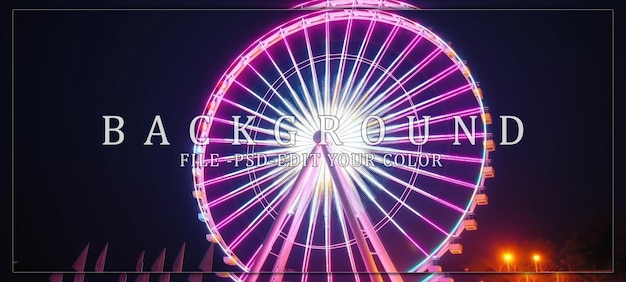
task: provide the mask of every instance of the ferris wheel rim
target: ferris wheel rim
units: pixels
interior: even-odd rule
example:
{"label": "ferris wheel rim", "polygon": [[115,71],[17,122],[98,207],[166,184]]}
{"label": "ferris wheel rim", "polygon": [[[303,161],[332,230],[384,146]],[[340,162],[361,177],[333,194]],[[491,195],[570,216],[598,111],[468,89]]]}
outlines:
{"label": "ferris wheel rim", "polygon": [[[332,18],[336,21],[343,20],[347,18],[335,17],[329,17],[329,13],[338,13],[335,15],[347,15],[344,13],[349,13],[351,18],[355,15],[345,11],[318,11],[305,16],[294,19],[269,32],[247,48],[233,63],[227,70],[222,78],[212,93],[210,97],[223,95],[228,92],[230,85],[227,83],[229,76],[235,78],[243,61],[253,61],[260,53],[258,48],[272,41],[281,36],[288,36],[298,31],[289,28],[298,22],[302,23],[302,28],[307,28],[306,17],[310,18],[314,14],[321,15],[325,15],[327,19]],[[439,256],[446,251],[445,244],[451,237],[460,235],[462,231],[460,224],[468,212],[473,212],[475,205],[473,201],[476,191],[480,184],[482,176],[482,168],[481,168],[475,188],[464,214],[460,219],[455,228],[448,238],[440,244],[432,254],[426,259],[422,263],[426,262],[430,257]],[[416,28],[421,28],[420,32],[430,35],[427,39],[433,43],[453,52],[453,56],[459,63],[463,62],[453,50],[443,40],[426,28],[416,23]],[[382,15],[387,17],[374,16],[369,19],[379,21],[390,24],[391,19],[396,20],[405,21],[402,17],[382,11],[367,11],[359,16],[370,14]],[[220,246],[225,253],[229,256],[234,255],[228,246],[219,235],[219,230],[212,228],[215,224],[207,220],[207,226],[212,234],[216,235]],[[205,212],[210,216],[211,212],[210,209],[204,209],[205,204],[199,199],[198,204],[203,212]],[[476,83],[470,73],[468,80],[474,91],[477,87]],[[483,150],[482,163],[480,167],[484,167],[487,156],[486,150]],[[481,113],[484,114],[484,107],[481,99],[477,99],[480,106]],[[417,264],[411,271],[417,271],[421,264]],[[246,266],[242,262],[237,264],[245,270]],[[206,105],[208,109],[211,102],[211,97]],[[483,132],[487,132],[485,123],[483,125]],[[219,103],[216,105],[210,105],[219,109]],[[415,22],[406,19],[407,23]],[[204,182],[203,178],[199,178],[201,183]],[[194,187],[198,192],[198,186]]]}

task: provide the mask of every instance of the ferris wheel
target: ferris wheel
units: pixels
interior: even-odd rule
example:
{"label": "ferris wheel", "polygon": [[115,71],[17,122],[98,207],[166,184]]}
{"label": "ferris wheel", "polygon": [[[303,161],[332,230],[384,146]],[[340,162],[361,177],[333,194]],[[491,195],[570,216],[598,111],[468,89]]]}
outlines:
{"label": "ferris wheel", "polygon": [[374,0],[311,1],[296,8],[304,8],[301,15],[266,33],[235,58],[210,94],[196,129],[194,153],[204,156],[193,169],[194,195],[200,209],[199,218],[208,227],[207,239],[219,245],[225,254],[224,262],[242,271],[224,274],[236,281],[281,280],[332,280],[340,272],[342,281],[402,281],[402,276],[393,273],[440,271],[433,262],[446,253],[460,254],[462,250],[460,234],[466,230],[475,230],[474,209],[488,203],[484,188],[485,179],[495,176],[487,155],[496,148],[486,127],[492,120],[482,100],[482,92],[465,63],[447,43],[427,28],[393,10],[417,8],[401,2]]}

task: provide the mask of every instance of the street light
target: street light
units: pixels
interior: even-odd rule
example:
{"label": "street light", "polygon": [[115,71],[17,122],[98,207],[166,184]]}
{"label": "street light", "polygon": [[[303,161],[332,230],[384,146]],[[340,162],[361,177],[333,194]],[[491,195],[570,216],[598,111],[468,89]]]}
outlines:
{"label": "street light", "polygon": [[505,253],[504,256],[504,260],[506,261],[507,267],[507,272],[510,272],[510,262],[512,259],[512,255],[509,253]]}
{"label": "street light", "polygon": [[535,265],[535,271],[538,272],[539,272],[538,267],[538,263],[540,259],[540,256],[536,254],[532,256],[534,257],[533,258]]}

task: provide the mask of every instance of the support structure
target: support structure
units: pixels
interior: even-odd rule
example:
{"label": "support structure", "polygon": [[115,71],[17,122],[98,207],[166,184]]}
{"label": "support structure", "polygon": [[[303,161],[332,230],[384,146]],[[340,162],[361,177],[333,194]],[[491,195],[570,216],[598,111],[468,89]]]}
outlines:
{"label": "support structure", "polygon": [[[307,185],[307,180],[310,180],[312,173],[317,170],[311,166],[304,166],[297,178],[294,185],[287,193],[286,199],[285,203],[278,214],[259,252],[253,262],[248,280],[253,282],[257,280],[260,272],[284,224],[289,213],[289,209],[291,208],[291,204],[295,201],[300,191],[305,189],[298,189]],[[315,146],[311,154],[316,154],[320,153],[319,146]],[[286,259],[288,258],[284,258],[278,257],[277,260]]]}
{"label": "support structure", "polygon": [[351,228],[356,239],[357,245],[366,265],[367,271],[370,272],[370,277],[372,281],[383,281],[381,276],[376,266],[371,252],[362,231],[365,231],[385,271],[389,273],[390,279],[395,282],[402,280],[382,243],[377,235],[371,222],[367,214],[363,212],[363,208],[354,192],[356,191],[354,185],[343,175],[335,168],[340,166],[332,161],[329,156],[330,152],[327,146],[321,146],[322,154],[327,163],[341,201],[344,205],[344,212]]}

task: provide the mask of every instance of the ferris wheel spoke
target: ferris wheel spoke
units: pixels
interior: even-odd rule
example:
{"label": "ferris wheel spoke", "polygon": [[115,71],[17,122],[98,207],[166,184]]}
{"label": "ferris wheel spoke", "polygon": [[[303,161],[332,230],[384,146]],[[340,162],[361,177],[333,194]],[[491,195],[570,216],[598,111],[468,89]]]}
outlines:
{"label": "ferris wheel spoke", "polygon": [[339,200],[339,195],[337,193],[336,188],[333,192],[333,196],[335,204],[335,210],[337,214],[338,220],[339,221],[346,248],[347,254],[352,272],[354,273],[355,281],[359,282],[360,278],[358,274],[358,268],[357,270],[355,259],[352,250],[350,237],[348,232],[347,225],[343,212],[343,208]]}
{"label": "ferris wheel spoke", "polygon": [[[396,149],[378,145],[376,146],[359,144],[358,146],[351,145],[349,142],[343,142],[346,148],[358,149],[360,153],[366,152],[371,153],[380,153],[390,155],[390,154],[399,155],[418,157],[418,158],[424,155],[433,154],[437,154],[441,160],[446,160],[465,163],[470,163],[481,164],[484,159],[477,157],[444,154],[430,151],[417,151]],[[389,140],[389,144],[394,144],[403,143],[396,140]],[[351,151],[341,149],[346,152],[350,152]]]}
{"label": "ferris wheel spoke", "polygon": [[311,95],[308,87],[304,79],[297,62],[292,51],[286,36],[283,35],[282,38],[289,55],[291,61],[293,65],[300,83],[300,85],[304,93],[305,100],[308,108],[308,113],[311,118],[316,115],[317,111],[311,99]]}
{"label": "ferris wheel spoke", "polygon": [[[266,135],[275,136],[275,133],[273,129],[267,129],[260,127],[251,125],[247,125],[249,126],[245,127],[251,131],[254,131],[260,133],[262,133]],[[220,123],[230,125],[232,126],[236,124],[233,121],[215,117],[214,116],[213,120]],[[279,136],[283,138],[288,138],[291,136],[287,133],[283,132],[279,132]]]}
{"label": "ferris wheel spoke", "polygon": [[[284,182],[285,176],[289,175],[298,170],[297,166],[291,168],[278,168],[264,175],[253,180],[247,180],[247,183],[229,192],[214,199],[210,202],[204,205],[205,207],[212,208],[229,200],[251,189],[268,181],[275,179],[277,177],[281,177],[277,180],[274,180],[270,186],[261,191],[261,193],[269,193],[276,189],[271,188],[280,183]],[[231,221],[231,216],[236,216],[239,214],[235,213],[236,214],[230,214],[228,218],[224,219],[226,221],[218,224],[220,228],[225,225]],[[244,208],[250,204],[256,204],[255,198],[259,196],[258,193],[254,198],[249,200],[244,206],[240,207],[240,209]],[[272,191],[267,191],[270,187]]]}
{"label": "ferris wheel spoke", "polygon": [[[278,98],[282,103],[289,111],[292,114],[297,117],[298,120],[302,120],[306,121],[307,120],[299,110],[282,95],[272,86],[266,78],[255,69],[252,65],[248,64],[247,67],[251,69],[265,84]],[[315,131],[310,125],[306,127],[309,132],[310,133]],[[282,72],[281,73],[282,76]]]}
{"label": "ferris wheel spoke", "polygon": [[[370,21],[366,34],[363,39],[356,57],[356,60],[352,67],[350,74],[348,77],[348,81],[343,91],[343,97],[347,96],[352,97],[357,94],[352,90],[356,77],[360,68],[363,55],[367,47],[374,29],[376,21]],[[337,79],[342,79],[341,77]]]}
{"label": "ferris wheel spoke", "polygon": [[[324,93],[323,100],[323,112],[325,115],[330,114],[330,81],[331,77],[330,64],[330,56],[331,52],[330,41],[330,21],[326,20],[325,23],[325,39],[324,43],[325,47],[324,73],[324,84],[323,95]],[[325,16],[328,20],[329,16],[328,11],[324,13]]]}
{"label": "ferris wheel spoke", "polygon": [[[443,205],[448,207],[458,212],[463,213],[465,212],[465,209],[459,207],[438,197],[431,194],[406,182],[391,175],[375,167],[371,169],[377,173],[381,175],[389,178],[389,179],[402,185],[405,185],[415,192]],[[451,183],[457,184],[469,188],[475,188],[475,185],[470,183],[464,182],[453,178],[447,177],[434,173],[421,169],[412,168],[398,163],[395,167],[412,172],[417,172],[423,175],[433,178]],[[374,157],[374,160],[382,163],[382,159]]]}
{"label": "ferris wheel spoke", "polygon": [[[257,111],[241,105],[240,103],[236,103],[225,98],[222,98],[222,102],[225,102],[232,106],[236,107],[252,115],[257,116],[271,124],[276,124],[277,120],[270,117]],[[281,126],[290,131],[294,130],[298,130],[294,127],[290,126],[287,124],[281,124]],[[278,112],[276,112],[280,114],[282,113]]]}
{"label": "ferris wheel spoke", "polygon": [[[411,172],[417,173],[431,178],[450,183],[467,188],[473,189],[477,188],[475,184],[464,181],[450,177],[438,174],[418,167],[414,167],[401,163],[392,163],[393,167],[399,168],[406,171]],[[439,202],[451,208],[460,212],[465,212],[465,210],[439,198],[429,194],[424,191],[424,196],[431,198],[434,200]],[[385,164],[385,160],[379,155],[374,155],[374,161]],[[422,191],[420,188],[416,190]],[[394,177],[394,179],[400,180],[398,179]]]}
{"label": "ferris wheel spoke", "polygon": [[[448,121],[453,120],[457,117],[460,118],[469,116],[474,115],[481,114],[481,110],[480,106],[475,108],[472,108],[455,112],[453,112],[439,116],[431,117],[429,121],[429,125],[432,125]],[[406,123],[391,125],[385,128],[387,133],[391,133],[398,132],[403,130],[407,130],[410,122],[406,122]],[[421,127],[425,125],[423,120],[415,120],[413,127]],[[394,121],[400,118],[396,116],[396,117],[389,119],[388,118],[388,122]],[[453,133],[452,135],[439,135],[440,138],[445,138],[448,136],[454,137]],[[478,134],[479,136],[484,137],[485,133],[476,133],[478,138]],[[438,135],[430,135],[435,139]],[[444,142],[447,139],[443,139]]]}
{"label": "ferris wheel spoke", "polygon": [[[429,118],[429,125],[433,125],[452,120],[456,117],[463,118],[472,115],[481,114],[481,107],[477,107],[449,113],[442,115],[436,116]],[[408,130],[409,122],[398,124],[391,124],[385,127],[385,133],[393,133],[405,130]],[[428,101],[424,101],[411,107],[411,110],[417,111],[417,109],[421,110],[438,102],[437,98],[442,96],[438,96]],[[361,129],[360,126],[353,127],[349,130],[345,130],[341,133],[348,136],[359,137],[360,139],[360,134]],[[393,117],[388,116],[384,116],[385,123],[390,123],[403,117],[398,114],[393,114]],[[416,119],[414,122],[414,127],[419,127],[424,126],[424,120],[420,119]],[[376,122],[372,121],[372,126]],[[417,106],[422,106],[416,109]],[[359,133],[358,135],[353,134],[355,133]]]}
{"label": "ferris wheel spoke", "polygon": [[[271,279],[273,281],[282,281],[283,274],[282,270],[285,269],[286,264],[290,256],[291,250],[294,244],[295,239],[297,235],[304,217],[307,207],[316,188],[314,184],[304,189],[300,189],[300,195],[295,204],[295,211],[293,214],[290,227],[281,247],[274,268],[274,274]],[[316,169],[315,174],[319,173],[319,169]]]}
{"label": "ferris wheel spoke", "polygon": [[[312,203],[310,206],[309,218],[307,231],[306,244],[304,252],[302,264],[302,268],[303,274],[301,278],[301,282],[307,281],[308,275],[308,271],[311,253],[312,249],[311,248],[312,242],[315,235],[317,219],[322,200],[320,195],[324,190],[323,182],[318,181],[316,182],[317,188]],[[323,171],[319,172],[323,174]]]}
{"label": "ferris wheel spoke", "polygon": [[[481,113],[481,108],[477,107],[434,117],[431,117],[429,121],[429,126],[452,120],[456,117],[460,118]],[[363,144],[363,146],[368,146],[362,142],[363,138],[360,133],[361,129],[360,127],[353,127],[352,129],[341,132],[341,136],[348,136],[341,140],[346,144],[356,143]],[[437,135],[429,135],[428,141],[430,142],[455,140],[457,137],[461,140],[468,139],[466,135],[451,134]],[[399,143],[410,143],[408,135],[407,136],[397,137],[385,137],[380,145],[391,145]],[[386,126],[385,134],[399,132],[404,130],[408,132],[409,122],[405,123]],[[424,126],[424,120],[416,120],[414,126],[415,127],[420,127]],[[476,132],[475,137],[480,139],[486,137],[486,133]],[[415,136],[417,142],[423,141],[423,136]],[[394,121],[398,119],[397,117],[393,119],[389,119],[385,116],[386,122]],[[378,133],[378,131],[372,133]]]}
{"label": "ferris wheel spoke", "polygon": [[384,111],[388,112],[394,109],[400,105],[404,102],[411,99],[415,96],[423,92],[455,72],[458,66],[456,65],[452,65],[443,71],[425,81],[419,85],[412,89],[408,91],[407,96],[401,95],[390,102],[383,105],[374,105],[378,108],[374,110],[373,109],[372,114],[377,115]]}
{"label": "ferris wheel spoke", "polygon": [[392,94],[403,86],[407,82],[419,73],[435,59],[438,55],[442,54],[442,50],[436,49],[425,57],[417,64],[402,76],[396,80],[393,84],[380,93],[376,93],[375,98],[364,103],[355,105],[352,109],[352,113],[363,113],[368,112],[372,108],[377,106],[384,101],[389,98],[391,98],[391,94]]}
{"label": "ferris wheel spoke", "polygon": [[245,203],[234,212],[230,214],[225,218],[215,224],[216,228],[220,229],[226,226],[231,222],[246,212],[251,208],[257,204],[261,203],[265,196],[266,196],[277,190],[280,187],[274,183],[257,194],[251,199]]}
{"label": "ferris wheel spoke", "polygon": [[[274,167],[279,165],[279,161],[273,161],[266,164],[259,163],[255,165],[251,166],[247,166],[243,168],[224,175],[207,180],[197,184],[202,185],[210,185],[224,182],[225,181],[233,179],[244,176],[247,176],[247,173],[254,173]],[[285,163],[286,166],[290,164],[290,160],[286,158]]]}
{"label": "ferris wheel spoke", "polygon": [[[291,166],[297,165],[299,164],[292,164],[290,158],[283,160],[285,162],[281,163],[279,160],[275,160],[270,159],[267,164],[259,163],[253,166],[247,166],[243,168],[227,174],[207,180],[197,184],[202,185],[206,185],[206,186],[224,182],[225,181],[238,178],[239,177],[247,176],[250,173],[256,173],[260,171],[268,169],[280,165],[284,165],[283,167],[279,166],[277,170],[283,170]],[[294,153],[294,155],[306,151],[304,150]],[[269,173],[271,175],[273,174]]]}
{"label": "ferris wheel spoke", "polygon": [[[274,139],[262,139],[258,140],[253,140],[255,144],[253,145],[256,146],[276,146],[276,140]],[[232,144],[235,140],[236,139],[228,138],[212,138],[211,140],[210,138],[210,143],[225,144]],[[252,146],[252,144],[247,144],[245,140],[239,140],[240,144]]]}
{"label": "ferris wheel spoke", "polygon": [[[253,254],[250,258],[246,265],[245,271],[247,271],[250,269],[251,265],[251,264],[254,260],[258,254],[262,246],[263,245],[260,245]],[[242,281],[246,281],[247,279],[247,273],[244,273],[242,276]]]}
{"label": "ferris wheel spoke", "polygon": [[[329,181],[324,182],[325,187],[324,192],[324,204],[323,208],[324,210],[323,214],[324,224],[324,232],[325,246],[327,246],[325,249],[325,268],[327,273],[331,273],[331,259],[330,248],[327,247],[331,245],[331,236],[330,231],[331,225],[331,197],[330,193],[331,189]],[[332,276],[327,276],[328,281],[332,280]]]}
{"label": "ferris wheel spoke", "polygon": [[[368,167],[368,169],[383,177],[384,177],[408,188],[415,192],[440,204],[462,213],[466,210],[446,201],[423,190],[414,186],[413,185],[394,176],[377,167]],[[395,167],[412,172],[415,172],[433,177],[434,178],[443,178],[448,182],[453,183],[462,181],[439,175],[434,173],[419,169],[415,169],[402,164],[398,164],[393,167]],[[374,156],[373,160],[378,163],[385,164],[382,156],[375,154],[372,155]],[[475,188],[473,184],[472,183],[472,188]]]}
{"label": "ferris wheel spoke", "polygon": [[[372,203],[376,206],[383,215],[386,218],[394,225],[399,232],[426,256],[429,254],[424,250],[422,246],[417,243],[414,238],[411,237],[390,215],[375,199],[371,192],[366,189],[362,189],[362,190],[370,201]],[[353,167],[347,168],[347,172],[350,176],[356,183],[359,188],[368,187],[368,186],[359,174]]]}
{"label": "ferris wheel spoke", "polygon": [[[419,36],[415,36],[409,44],[402,51],[390,64],[386,69],[389,71],[383,73],[379,77],[371,86],[368,90],[363,92],[363,96],[357,101],[357,99],[354,99],[348,103],[345,107],[346,109],[350,109],[353,107],[357,107],[367,102],[371,99],[373,94],[375,94],[390,77],[393,77],[393,74],[400,65],[397,63],[404,60],[417,45],[423,37]],[[346,118],[350,115],[341,115]]]}
{"label": "ferris wheel spoke", "polygon": [[[381,46],[378,50],[374,58],[360,81],[357,86],[355,90],[351,91],[353,94],[350,100],[357,100],[356,93],[363,95],[362,91],[368,84],[370,80],[374,73],[375,66],[378,66],[381,59],[386,53],[391,43],[395,37],[400,27],[397,23],[392,29]],[[345,102],[344,98],[340,103],[340,108]],[[342,97],[348,96],[347,94]]]}
{"label": "ferris wheel spoke", "polygon": [[[393,113],[388,116],[389,121],[393,121],[401,118],[401,115],[411,111],[418,112],[422,110],[433,106],[446,101],[453,98],[472,90],[472,86],[469,84],[463,84],[465,85],[456,88],[443,94],[434,97],[421,102],[410,107],[407,107],[399,111],[392,112],[391,109],[384,111]],[[479,107],[475,109],[481,110]],[[447,115],[453,117],[455,115]],[[415,93],[416,95],[420,93]]]}
{"label": "ferris wheel spoke", "polygon": [[[340,57],[340,60],[336,76],[336,80],[334,90],[335,95],[333,95],[333,100],[332,105],[335,106],[338,93],[340,93],[344,75],[347,52],[348,47],[349,43],[349,38],[351,34],[352,30],[352,22],[353,20],[351,16],[348,20],[344,37],[342,49]],[[338,109],[336,107],[331,111],[336,114]]]}
{"label": "ferris wheel spoke", "polygon": [[[363,236],[363,232],[366,234],[380,261],[383,267],[386,272],[397,273],[395,266],[382,242],[364,209],[363,205],[356,193],[356,187],[344,170],[337,169],[339,164],[329,158],[329,148],[323,145],[321,148],[335,188],[340,201],[344,203],[345,211],[350,226],[357,240],[357,245],[364,259],[369,272],[376,272],[377,268],[372,256],[371,251]],[[402,281],[401,277],[394,275],[390,275],[391,281]],[[383,281],[379,274],[372,276],[372,280]]]}
{"label": "ferris wheel spoke", "polygon": [[250,173],[259,172],[270,168],[278,164],[273,163],[275,164],[259,165],[247,167],[212,179],[199,183],[200,185],[204,185],[206,186],[221,183],[233,179],[243,176],[246,173]]}
{"label": "ferris wheel spoke", "polygon": [[[380,147],[367,148],[372,152],[382,153],[401,154],[406,156],[410,156],[419,157],[425,155],[431,154],[435,154],[435,152],[428,152],[424,151],[418,152],[406,150],[399,150],[390,148]],[[468,163],[481,164],[483,160],[482,158],[466,156],[454,155],[436,153],[440,158],[442,160],[452,161],[464,163]]]}
{"label": "ferris wheel spoke", "polygon": [[[244,157],[249,158],[254,161],[258,161],[263,158],[267,159],[268,163],[280,161],[280,156],[287,156],[287,154],[304,154],[304,152],[310,151],[311,147],[310,145],[299,145],[294,147],[285,148],[281,147],[281,148],[262,150],[262,151],[255,150],[250,153],[243,154],[239,153],[235,153],[230,155],[224,155],[215,157],[217,158],[213,158],[209,161],[216,164],[219,166],[219,164],[226,163],[241,162],[242,164],[245,160],[240,159]],[[287,166],[290,162],[290,158],[286,158],[282,161]],[[271,147],[263,147],[266,148],[273,148]],[[267,158],[269,157],[276,157],[274,158]],[[233,166],[238,167],[237,164]]]}
{"label": "ferris wheel spoke", "polygon": [[248,209],[247,207],[255,204],[263,198],[265,193],[266,194],[270,193],[275,190],[277,186],[284,182],[285,178],[298,170],[295,167],[290,169],[274,169],[273,171],[243,185],[224,195],[223,195],[208,203],[210,208],[222,203],[244,192],[271,180],[275,180],[270,185],[266,187],[258,193],[251,199],[248,201],[237,210],[226,217],[223,222],[215,224],[219,228],[230,222],[231,219],[239,215],[240,211],[243,212]]}
{"label": "ferris wheel spoke", "polygon": [[[286,182],[283,188],[265,207],[262,211],[258,213],[256,217],[249,223],[243,231],[239,233],[232,242],[230,246],[231,249],[236,249],[246,238],[250,233],[253,230],[258,227],[258,225],[270,215],[270,211],[275,210],[285,198],[290,187],[292,187],[295,183],[296,179],[292,178],[291,180]],[[250,268],[250,264],[257,255],[259,251],[258,249],[250,260],[246,265]]]}
{"label": "ferris wheel spoke", "polygon": [[[305,189],[301,187],[308,187],[307,183],[318,169],[312,166],[304,166],[296,178],[296,181],[294,185],[288,192],[280,211],[276,217],[267,235],[261,250],[257,256],[252,266],[252,273],[250,276],[251,281],[256,281],[258,278],[258,273],[263,266],[284,224],[292,205],[297,198],[300,191]],[[319,153],[317,145],[312,151],[312,153]]]}
{"label": "ferris wheel spoke", "polygon": [[393,199],[399,204],[421,219],[435,229],[448,237],[449,233],[429,219],[424,216],[419,212],[412,207],[408,205],[408,204],[393,193],[382,184],[378,181],[378,177],[377,177],[367,170],[365,169],[355,170],[355,171],[377,187],[379,189]]}
{"label": "ferris wheel spoke", "polygon": [[[471,139],[465,135],[450,134],[436,135],[430,135],[429,133],[427,143],[437,142],[450,141],[458,139],[461,140],[466,140]],[[394,136],[390,137],[385,137],[382,142],[374,147],[376,148],[395,145],[400,144],[406,144],[411,142],[408,136],[400,136],[402,137]],[[363,143],[360,135],[357,136],[351,135],[347,138],[342,139],[343,144],[348,147],[357,148],[370,148],[369,145]],[[484,133],[476,132],[474,137],[478,139],[483,139],[488,135]],[[414,140],[417,142],[423,142],[424,136],[414,136]],[[393,132],[399,131],[398,129]],[[388,130],[387,133],[391,133]]]}
{"label": "ferris wheel spoke", "polygon": [[254,91],[249,88],[242,83],[235,79],[232,79],[234,83],[242,88],[247,92],[257,99],[262,103],[268,107],[270,108],[281,116],[283,116],[287,115],[286,113],[277,108],[268,101],[260,96]]}
{"label": "ferris wheel spoke", "polygon": [[[435,179],[454,184],[467,188],[472,189],[476,189],[476,184],[464,181],[454,178],[435,173],[427,170],[411,167],[401,163],[398,167],[404,170],[412,172],[417,172],[425,176]],[[454,206],[456,210],[457,209],[464,212],[465,210],[461,208]]]}
{"label": "ferris wheel spoke", "polygon": [[[293,88],[288,80],[285,76],[284,73],[279,67],[267,49],[263,46],[264,52],[278,73],[279,73],[280,77],[287,87],[292,97],[296,104],[296,109],[300,109],[299,113],[303,115],[306,119],[305,120],[309,126],[309,129],[313,130],[317,125],[310,122],[315,119],[310,115],[310,113],[304,109],[306,108],[300,99],[299,96]],[[276,89],[272,86],[268,84],[268,85],[274,93],[278,93]],[[299,74],[298,66],[294,61],[294,67]],[[284,37],[283,35],[283,40],[287,40]],[[294,110],[291,111],[295,114]]]}
{"label": "ferris wheel spoke", "polygon": [[[450,141],[458,139],[461,140],[467,140],[470,138],[466,135],[446,134],[443,135],[429,135],[427,142],[431,143],[432,142]],[[386,137],[380,144],[381,146],[411,143],[408,137],[402,136],[404,137]],[[474,138],[481,139],[485,138],[486,134],[482,133],[476,133]],[[415,136],[415,141],[419,142],[424,140],[422,136]],[[349,144],[352,142],[344,141],[344,144]]]}
{"label": "ferris wheel spoke", "polygon": [[316,106],[318,116],[319,115],[323,114],[322,105],[322,101],[320,87],[316,68],[310,40],[307,28],[307,24],[305,18],[302,19],[303,33],[304,33],[307,50],[309,60],[309,64],[311,69],[313,84],[313,89],[314,87]]}

